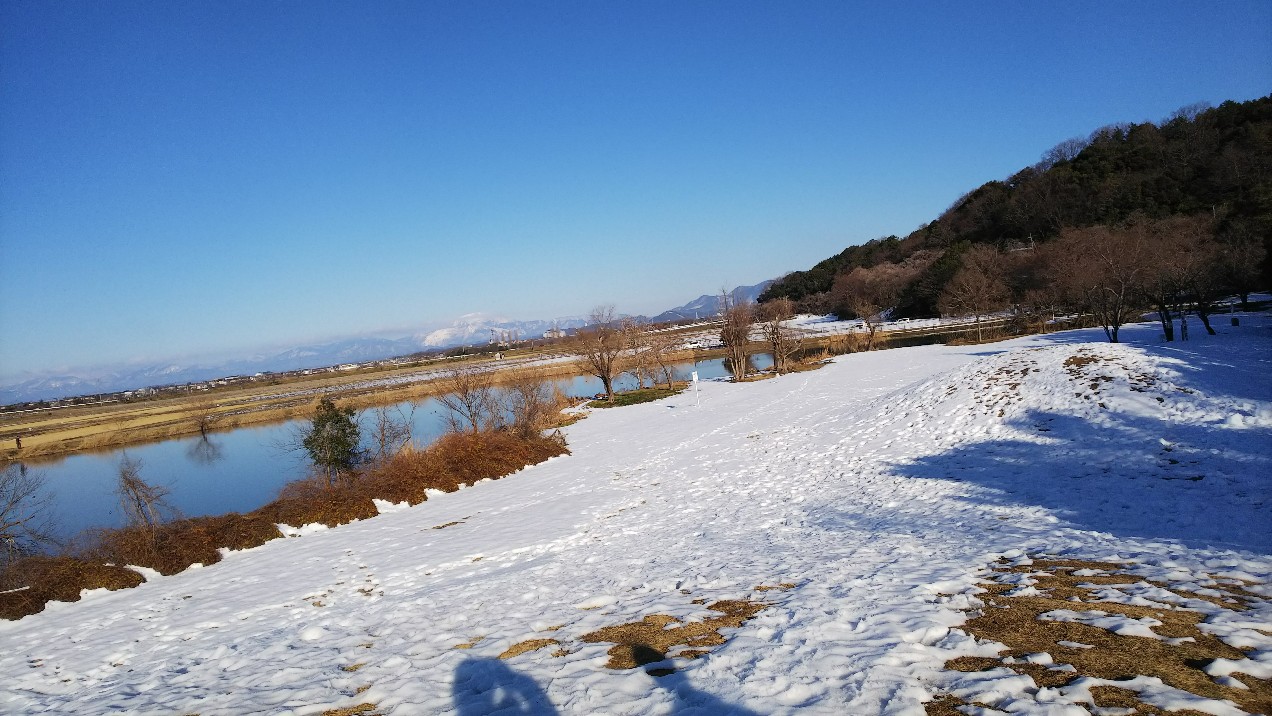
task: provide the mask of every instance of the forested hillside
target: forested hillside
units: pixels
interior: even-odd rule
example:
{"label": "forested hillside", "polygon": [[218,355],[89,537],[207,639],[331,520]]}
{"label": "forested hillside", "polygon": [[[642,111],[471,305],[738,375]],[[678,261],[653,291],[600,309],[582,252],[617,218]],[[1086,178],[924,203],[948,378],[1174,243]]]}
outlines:
{"label": "forested hillside", "polygon": [[[805,271],[793,272],[774,283],[760,298],[761,302],[782,297],[794,299],[801,310],[856,315],[867,309],[894,307],[897,316],[925,316],[959,308],[950,290],[962,270],[975,263],[991,282],[989,304],[1013,304],[1024,310],[1039,310],[1039,303],[1081,304],[1085,290],[1057,285],[1064,254],[1078,249],[1082,232],[1108,231],[1118,240],[1127,232],[1138,233],[1137,256],[1146,261],[1157,258],[1169,265],[1197,261],[1207,276],[1143,279],[1149,283],[1173,282],[1171,301],[1195,300],[1199,282],[1207,284],[1204,292],[1221,290],[1242,293],[1271,284],[1268,258],[1272,253],[1272,100],[1271,96],[1243,103],[1227,102],[1214,109],[1201,105],[1186,106],[1161,123],[1113,124],[1094,131],[1087,139],[1068,139],[1045,153],[1041,161],[1001,181],[991,181],[961,197],[943,215],[903,238],[891,236],[848,248]],[[1131,304],[1155,305],[1154,288],[1137,284],[1126,295]],[[1179,232],[1197,234],[1186,241]]]}

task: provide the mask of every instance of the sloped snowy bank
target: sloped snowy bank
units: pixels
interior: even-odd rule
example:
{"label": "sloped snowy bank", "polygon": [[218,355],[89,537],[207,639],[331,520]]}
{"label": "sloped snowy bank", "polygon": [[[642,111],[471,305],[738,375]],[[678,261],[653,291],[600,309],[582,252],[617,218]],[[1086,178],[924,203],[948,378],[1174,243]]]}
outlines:
{"label": "sloped snowy bank", "polygon": [[[973,347],[931,346],[841,357],[823,370],[749,384],[706,383],[697,407],[692,392],[656,403],[597,412],[567,431],[573,455],[369,520],[233,553],[217,565],[147,582],[137,589],[97,594],[0,627],[0,710],[9,713],[317,713],[366,703],[385,714],[457,713],[633,714],[724,713],[922,714],[933,694],[959,687],[984,695],[972,675],[943,672],[944,661],[958,655],[993,656],[998,648],[958,630],[978,601],[989,564],[1038,554],[1134,562],[1143,573],[1202,591],[1220,579],[1244,579],[1250,591],[1271,598],[1272,560],[1272,327],[1267,316],[1247,316],[1242,327],[1179,344],[1157,344],[1151,326],[1128,328],[1129,345],[1102,344],[1097,331],[1078,331]],[[677,658],[684,646],[645,668],[607,669],[608,643],[582,638],[605,628],[666,614],[668,629],[720,616],[707,608],[724,599],[767,605],[698,659]],[[1082,694],[1047,693],[1022,674],[998,674],[999,706],[1020,713],[1072,713]],[[1247,642],[1251,669],[1268,668],[1272,614],[1255,608],[1219,637]],[[1214,678],[1227,678],[1230,664],[1218,664]]]}

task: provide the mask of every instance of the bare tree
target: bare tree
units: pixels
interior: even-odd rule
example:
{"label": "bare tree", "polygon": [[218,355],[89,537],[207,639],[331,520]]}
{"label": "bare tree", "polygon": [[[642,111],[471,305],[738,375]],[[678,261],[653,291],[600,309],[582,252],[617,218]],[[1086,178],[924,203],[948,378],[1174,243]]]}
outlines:
{"label": "bare tree", "polygon": [[1091,311],[1104,330],[1109,341],[1117,343],[1120,327],[1135,318],[1137,313],[1137,297],[1141,292],[1149,248],[1145,232],[1139,227],[1129,227],[1123,230],[1113,230],[1106,226],[1094,226],[1081,229],[1066,229],[1056,243],[1054,260],[1049,267],[1052,279],[1071,303],[1078,303]]}
{"label": "bare tree", "polygon": [[493,372],[472,364],[458,366],[447,372],[437,383],[442,392],[436,398],[448,410],[447,418],[452,432],[477,432],[483,429],[493,429],[502,425],[502,418],[495,400],[493,380]]}
{"label": "bare tree", "polygon": [[52,542],[52,526],[51,497],[44,489],[44,480],[41,474],[30,471],[23,464],[8,464],[0,472],[0,571],[21,557],[37,552],[42,545]]}
{"label": "bare tree", "polygon": [[193,419],[200,436],[206,440],[215,423],[219,420],[220,416],[215,414],[215,403],[210,401],[201,403],[195,407]]}
{"label": "bare tree", "polygon": [[674,336],[664,333],[648,333],[647,338],[647,351],[650,362],[657,375],[661,377],[668,390],[673,390],[675,377],[675,369],[672,358],[680,342]]}
{"label": "bare tree", "polygon": [[727,294],[722,294],[723,318],[723,325],[720,336],[725,346],[734,382],[743,380],[747,372],[747,361],[750,350],[750,336],[754,321],[754,311],[752,305],[745,302],[730,302]]}
{"label": "bare tree", "polygon": [[510,423],[508,427],[517,435],[524,438],[534,437],[550,426],[553,415],[561,410],[556,399],[550,390],[548,382],[541,376],[527,369],[517,369],[511,372],[501,392],[500,401],[503,410],[509,417]]}
{"label": "bare tree", "polygon": [[625,367],[624,371],[637,379],[639,389],[645,388],[645,378],[649,378],[652,386],[654,371],[652,364],[652,357],[649,353],[649,333],[648,326],[641,321],[633,318],[624,318],[620,324],[623,335],[626,354]]}
{"label": "bare tree", "polygon": [[942,313],[957,315],[974,315],[978,341],[982,339],[981,321],[984,315],[1005,306],[1010,298],[1006,285],[1003,281],[998,252],[991,247],[980,245],[971,248],[963,257],[962,265],[945,288],[938,303]]}
{"label": "bare tree", "polygon": [[374,409],[371,413],[371,422],[369,437],[371,443],[369,459],[376,464],[384,464],[412,440],[415,405],[411,404],[410,409],[404,412],[401,406],[390,407],[384,406]]}
{"label": "bare tree", "polygon": [[1177,216],[1147,223],[1144,228],[1153,236],[1154,251],[1148,253],[1143,287],[1144,297],[1156,308],[1166,341],[1174,341],[1173,316],[1180,319],[1180,337],[1187,341],[1187,317],[1190,301],[1211,336],[1215,333],[1209,322],[1209,317],[1218,298],[1220,283],[1220,247],[1214,239],[1213,220],[1205,214],[1191,217]]}
{"label": "bare tree", "polygon": [[1221,235],[1219,254],[1217,258],[1219,275],[1223,282],[1237,294],[1241,303],[1241,310],[1248,310],[1248,295],[1260,287],[1261,277],[1260,267],[1265,258],[1266,250],[1257,232],[1247,225],[1237,224],[1230,227]]}
{"label": "bare tree", "polygon": [[620,361],[625,345],[623,333],[616,318],[614,306],[606,305],[594,308],[589,317],[589,324],[579,330],[576,340],[568,346],[577,358],[578,365],[584,373],[595,376],[601,381],[608,400],[613,403],[614,398],[613,381],[620,372]]}
{"label": "bare tree", "polygon": [[1043,154],[1041,163],[1044,168],[1048,168],[1057,164],[1075,159],[1090,143],[1084,138],[1075,137],[1060,142]]}
{"label": "bare tree", "polygon": [[779,373],[786,373],[788,361],[801,347],[800,332],[785,322],[795,315],[794,302],[787,298],[779,298],[760,305],[758,313],[765,340],[773,357],[775,370]]}
{"label": "bare tree", "polygon": [[117,492],[122,512],[128,525],[145,529],[153,535],[155,530],[165,522],[178,516],[180,512],[167,501],[169,490],[165,487],[148,483],[141,476],[142,462],[125,454],[119,463]]}

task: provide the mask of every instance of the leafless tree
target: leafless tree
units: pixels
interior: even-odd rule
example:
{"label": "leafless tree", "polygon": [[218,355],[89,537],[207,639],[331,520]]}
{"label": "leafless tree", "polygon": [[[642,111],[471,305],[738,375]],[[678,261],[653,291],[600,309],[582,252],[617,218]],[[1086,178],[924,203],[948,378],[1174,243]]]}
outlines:
{"label": "leafless tree", "polygon": [[754,310],[751,304],[742,301],[732,302],[727,294],[722,294],[723,318],[723,325],[720,336],[725,347],[734,381],[740,381],[745,379],[750,348],[750,336],[754,321]]}
{"label": "leafless tree", "polygon": [[38,551],[41,546],[52,542],[52,522],[51,497],[44,489],[44,480],[41,474],[28,470],[25,465],[14,463],[5,466],[0,472],[0,571],[21,557]]}
{"label": "leafless tree", "polygon": [[141,477],[142,462],[125,454],[119,463],[117,492],[122,512],[128,525],[148,530],[152,535],[157,528],[165,522],[179,516],[179,511],[167,501],[169,490],[163,486],[150,484]]}
{"label": "leafless tree", "polygon": [[612,403],[614,398],[613,382],[621,370],[620,359],[624,352],[625,344],[623,333],[616,318],[614,306],[607,305],[594,308],[589,317],[589,324],[578,331],[577,339],[568,346],[577,358],[578,365],[583,372],[596,377],[601,381],[608,400]]}
{"label": "leafless tree", "polygon": [[1156,308],[1166,341],[1175,339],[1172,319],[1177,316],[1180,321],[1180,337],[1187,341],[1187,314],[1191,303],[1209,334],[1215,334],[1208,320],[1219,292],[1219,264],[1220,246],[1214,241],[1213,220],[1204,214],[1192,217],[1176,216],[1149,222],[1134,229],[1146,231],[1151,235],[1154,250],[1147,254],[1145,276],[1142,289],[1144,298]]}
{"label": "leafless tree", "polygon": [[786,372],[789,359],[801,348],[801,339],[799,331],[786,322],[794,316],[794,302],[787,298],[779,298],[763,304],[759,307],[758,315],[765,340],[773,357],[775,370],[779,373]]}
{"label": "leafless tree", "polygon": [[1048,168],[1059,163],[1075,159],[1090,143],[1084,138],[1075,137],[1060,142],[1042,155],[1042,167]]}
{"label": "leafless tree", "polygon": [[199,404],[194,410],[194,423],[201,437],[207,439],[208,435],[220,417],[215,414],[215,404],[211,402],[205,402]]}
{"label": "leafless tree", "polygon": [[1220,238],[1220,246],[1217,258],[1219,276],[1239,297],[1242,311],[1248,310],[1248,295],[1260,287],[1260,267],[1264,260],[1266,251],[1261,239],[1255,231],[1248,226],[1237,224],[1226,230]]}
{"label": "leafless tree", "polygon": [[1113,230],[1106,226],[1094,226],[1081,229],[1068,229],[1062,233],[1055,246],[1054,260],[1049,268],[1053,281],[1072,303],[1081,305],[1090,310],[1103,328],[1109,341],[1117,343],[1120,327],[1136,317],[1150,245],[1142,227],[1130,227],[1124,230]]}
{"label": "leafless tree", "polygon": [[649,353],[649,327],[641,321],[633,318],[625,318],[619,323],[623,334],[625,349],[624,371],[637,379],[639,389],[644,389],[646,377],[653,383],[654,371],[652,363],[652,357]]}
{"label": "leafless tree", "polygon": [[438,382],[440,392],[437,396],[438,401],[448,410],[447,419],[453,432],[478,432],[483,429],[493,429],[500,426],[502,419],[495,400],[493,372],[476,365],[469,364],[458,366],[446,372]]}
{"label": "leafless tree", "polygon": [[516,369],[510,373],[500,392],[500,402],[503,410],[509,417],[509,429],[521,437],[527,438],[539,435],[545,429],[549,427],[553,417],[561,408],[549,387],[549,383],[541,376],[527,369]]}
{"label": "leafless tree", "polygon": [[974,315],[978,341],[982,339],[982,319],[985,315],[1006,305],[1010,296],[1003,279],[997,251],[991,247],[979,245],[968,250],[959,269],[943,291],[938,304],[942,312],[954,315]]}
{"label": "leafless tree", "polygon": [[674,336],[664,333],[648,333],[647,338],[647,351],[651,365],[657,375],[661,377],[668,390],[673,390],[675,378],[675,369],[672,358],[680,342]]}
{"label": "leafless tree", "polygon": [[411,404],[405,412],[400,405],[392,407],[383,406],[374,409],[371,413],[371,423],[369,437],[371,443],[370,454],[371,461],[376,464],[384,464],[412,440],[415,405]]}

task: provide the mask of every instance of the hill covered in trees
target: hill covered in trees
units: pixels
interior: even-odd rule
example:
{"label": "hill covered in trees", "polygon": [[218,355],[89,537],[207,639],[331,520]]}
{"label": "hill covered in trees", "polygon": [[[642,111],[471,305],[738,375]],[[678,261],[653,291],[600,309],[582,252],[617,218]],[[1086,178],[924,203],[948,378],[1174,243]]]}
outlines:
{"label": "hill covered in trees", "polygon": [[[1104,239],[1119,245],[1128,233],[1135,234],[1133,255],[1105,257],[1111,262],[1140,261],[1125,297],[1129,304],[1155,306],[1164,291],[1147,284],[1172,283],[1169,300],[1179,305],[1197,300],[1197,292],[1227,291],[1242,294],[1272,283],[1272,96],[1245,102],[1187,106],[1160,123],[1114,124],[1097,129],[1087,138],[1070,138],[1045,153],[1040,162],[999,181],[990,181],[958,199],[944,214],[905,237],[891,236],[850,247],[804,271],[796,271],[776,281],[760,297],[761,302],[790,297],[802,311],[856,315],[892,307],[896,316],[929,316],[960,309],[950,290],[962,270],[965,284],[969,267],[985,275],[988,304],[1014,305],[1024,311],[1058,308],[1088,308],[1089,289],[1065,285],[1067,271],[1095,269],[1066,264],[1074,251],[1090,250],[1094,232],[1111,232]],[[1192,272],[1189,278],[1163,276]]]}

